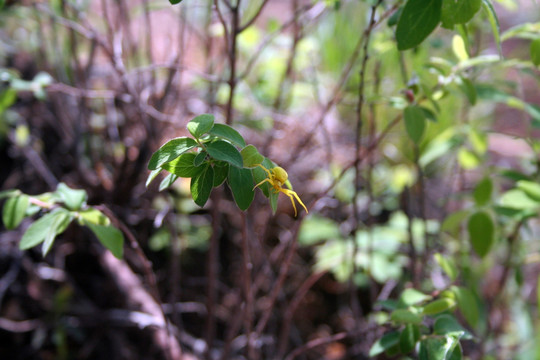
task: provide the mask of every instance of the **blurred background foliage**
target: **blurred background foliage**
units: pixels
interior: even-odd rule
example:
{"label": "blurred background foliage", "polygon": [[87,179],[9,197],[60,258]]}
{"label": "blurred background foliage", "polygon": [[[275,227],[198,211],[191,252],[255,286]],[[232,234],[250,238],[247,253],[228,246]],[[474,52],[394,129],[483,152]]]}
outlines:
{"label": "blurred background foliage", "polygon": [[[539,359],[538,335],[540,248],[538,218],[540,208],[539,127],[539,4],[524,0],[487,0],[466,24],[437,29],[419,47],[399,52],[394,33],[405,1],[317,0],[183,1],[174,7],[165,0],[91,0],[9,1],[0,2],[0,189],[17,189],[29,194],[52,192],[60,182],[87,192],[88,202],[114,214],[128,238],[123,261],[110,258],[89,232],[70,226],[58,239],[50,254],[42,258],[39,251],[19,251],[18,243],[29,220],[16,230],[3,229],[0,235],[0,357],[8,359],[81,359],[85,358],[138,359],[179,358],[232,359],[358,359],[370,358],[471,359]],[[235,207],[229,189],[215,191],[204,209],[192,203],[186,178],[161,193],[155,183],[146,190],[147,163],[152,153],[169,138],[186,135],[186,122],[202,113],[214,113],[217,122],[229,123],[265,155],[287,170],[295,190],[309,207],[309,215],[295,218],[288,199],[281,199],[275,216],[261,195],[244,214]]]}

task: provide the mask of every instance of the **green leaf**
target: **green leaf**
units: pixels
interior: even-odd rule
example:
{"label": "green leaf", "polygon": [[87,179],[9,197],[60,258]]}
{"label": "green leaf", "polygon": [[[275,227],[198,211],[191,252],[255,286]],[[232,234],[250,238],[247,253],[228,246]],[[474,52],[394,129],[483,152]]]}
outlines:
{"label": "green leaf", "polygon": [[398,306],[401,308],[412,306],[427,300],[430,300],[432,297],[412,288],[406,288],[402,293],[399,300]]}
{"label": "green leaf", "polygon": [[22,194],[20,190],[16,189],[12,189],[8,190],[0,191],[0,200],[5,199],[3,198],[8,198],[20,195],[21,194]]}
{"label": "green leaf", "polygon": [[85,223],[91,223],[91,224],[107,226],[110,224],[110,219],[100,211],[94,208],[90,207],[89,208],[78,212],[79,223],[82,225]]}
{"label": "green leaf", "polygon": [[391,27],[397,24],[400,17],[402,13],[403,9],[403,7],[399,7],[388,19],[387,24],[390,28]]}
{"label": "green leaf", "polygon": [[399,51],[410,49],[417,46],[436,28],[440,21],[441,15],[442,0],[409,0],[405,6],[398,22],[396,32],[396,38]]}
{"label": "green leaf", "polygon": [[491,179],[486,177],[477,184],[473,192],[473,196],[477,206],[482,206],[487,204],[491,199],[491,197],[493,186]]}
{"label": "green leaf", "polygon": [[245,148],[246,144],[244,139],[239,132],[238,132],[233,128],[227,125],[223,124],[214,124],[214,126],[209,133],[211,135],[227,140],[240,147],[241,148]]}
{"label": "green leaf", "polygon": [[175,174],[171,173],[172,174],[168,174],[161,182],[159,186],[159,191],[162,191],[171,186],[178,178],[179,177]]}
{"label": "green leaf", "polygon": [[462,358],[462,352],[461,345],[458,343],[456,343],[455,348],[454,346],[453,350],[449,356],[448,353],[446,359],[451,360],[461,360]]}
{"label": "green leaf", "polygon": [[73,219],[73,214],[68,211],[63,210],[63,211],[54,212],[56,213],[45,233],[45,238],[42,245],[41,250],[43,257],[45,257],[51,248],[53,243],[56,236],[64,232]]}
{"label": "green leaf", "polygon": [[530,50],[531,54],[531,60],[535,66],[539,66],[540,64],[540,38],[539,38],[532,41],[531,42]]}
{"label": "green leaf", "polygon": [[458,270],[454,262],[451,258],[447,258],[441,254],[437,252],[434,256],[435,259],[438,264],[446,274],[452,282],[456,279],[458,274]]}
{"label": "green leaf", "polygon": [[42,247],[42,256],[45,257],[51,248],[55,238],[64,231],[71,222],[74,216],[69,212],[64,210],[65,211],[59,211],[54,213],[55,215],[46,231]]}
{"label": "green leaf", "polygon": [[273,215],[274,214],[275,214],[277,210],[278,200],[279,196],[279,192],[276,192],[272,190],[269,193],[269,199]]}
{"label": "green leaf", "polygon": [[301,246],[311,246],[320,242],[329,240],[340,239],[341,237],[340,227],[338,223],[329,218],[316,215],[309,215],[304,220],[300,226],[298,241]]}
{"label": "green leaf", "polygon": [[173,5],[175,5],[180,3],[184,0],[169,0],[169,2]]}
{"label": "green leaf", "polygon": [[25,216],[30,203],[28,195],[21,194],[21,195],[8,198],[5,203],[3,208],[3,212],[2,216],[4,225],[7,230],[11,230],[16,228],[21,223]]}
{"label": "green leaf", "polygon": [[447,314],[442,314],[436,318],[433,328],[434,334],[441,335],[450,335],[454,334],[461,338],[466,339],[471,339],[474,337],[466,329],[461,326],[454,316]]}
{"label": "green leaf", "polygon": [[178,177],[190,178],[196,175],[201,172],[203,168],[194,166],[196,155],[193,153],[186,153],[170,162],[166,163],[162,165],[162,168],[177,176]]}
{"label": "green leaf", "polygon": [[206,151],[201,151],[200,153],[196,155],[193,161],[193,164],[195,167],[199,167],[206,159],[207,155],[208,155]]}
{"label": "green leaf", "polygon": [[243,163],[244,167],[251,168],[255,167],[262,163],[264,160],[264,156],[259,153],[256,147],[252,145],[248,145],[241,150],[241,155],[243,159]]}
{"label": "green leaf", "polygon": [[240,153],[234,146],[227,142],[220,140],[218,140],[205,145],[209,155],[213,158],[217,160],[225,161],[234,166],[241,168],[243,167],[243,162],[242,157]]}
{"label": "green leaf", "polygon": [[0,93],[0,114],[1,114],[12,105],[13,105],[17,98],[17,91],[11,88],[8,88]]}
{"label": "green leaf", "polygon": [[177,158],[182,154],[198,145],[197,142],[191,138],[183,137],[179,137],[181,138],[176,138],[169,141],[160,147],[152,156],[150,160],[148,165],[148,169],[153,170],[157,169],[164,164],[173,160]]}
{"label": "green leaf", "polygon": [[157,177],[162,170],[161,168],[157,168],[159,169],[152,170],[148,176],[148,177],[146,181],[145,185],[148,189],[148,187],[153,180]]}
{"label": "green leaf", "polygon": [[473,329],[477,325],[479,317],[479,312],[477,303],[473,294],[469,289],[462,287],[452,286],[451,290],[454,294],[456,298],[459,310],[463,315],[465,319]]}
{"label": "green leaf", "polygon": [[386,351],[395,345],[399,344],[400,338],[400,332],[396,331],[392,331],[385,334],[373,344],[369,352],[369,356],[372,357],[376,356]]}
{"label": "green leaf", "polygon": [[117,259],[122,259],[123,255],[123,250],[124,238],[122,232],[118,229],[111,225],[97,225],[90,222],[85,222],[85,224],[96,236],[103,246],[109,250]]}
{"label": "green leaf", "polygon": [[[268,174],[260,167],[255,167],[252,171],[254,179],[255,184],[258,184],[268,178]],[[270,193],[269,191],[270,189],[268,182],[262,184],[257,188],[260,188],[263,193],[266,197],[269,197]],[[275,167],[275,165],[272,161],[267,158],[265,158],[262,163],[263,167],[267,169],[271,169],[271,168]]]}
{"label": "green leaf", "polygon": [[500,198],[499,202],[503,207],[520,210],[532,210],[536,211],[540,205],[539,201],[535,200],[531,197],[526,194],[523,190],[519,189],[511,189],[503,194]]}
{"label": "green leaf", "polygon": [[470,211],[466,210],[459,210],[447,216],[443,222],[441,226],[441,230],[449,233],[455,236],[459,233],[460,227],[464,220],[469,217]]}
{"label": "green leaf", "polygon": [[61,183],[57,185],[56,193],[60,198],[67,208],[74,211],[78,210],[85,204],[87,199],[87,195],[86,191],[82,190],[76,190],[69,188],[65,183]]}
{"label": "green leaf", "polygon": [[425,107],[420,107],[424,114],[424,117],[428,120],[436,123],[437,121],[437,117],[435,113],[430,109]]}
{"label": "green leaf", "polygon": [[240,169],[233,166],[229,166],[228,183],[232,191],[234,199],[237,205],[240,209],[244,211],[249,207],[252,202],[254,198],[253,181],[253,177],[250,169]]}
{"label": "green leaf", "polygon": [[202,171],[191,179],[191,186],[190,188],[193,199],[197,205],[201,207],[205,205],[209,197],[213,187],[214,177],[214,173],[213,168],[209,165],[205,165]]}
{"label": "green leaf", "polygon": [[482,5],[482,0],[443,0],[442,5],[441,18],[443,27],[451,29],[454,25],[459,24],[464,24],[470,21],[474,16],[480,9]]}
{"label": "green leaf", "polygon": [[460,77],[461,82],[460,82],[459,86],[460,88],[467,98],[470,104],[474,106],[476,104],[477,98],[477,94],[476,89],[470,79],[464,77]]}
{"label": "green leaf", "polygon": [[482,0],[482,8],[486,13],[491,26],[495,42],[497,46],[500,57],[502,58],[501,38],[500,33],[500,26],[498,18],[494,8],[490,0]]}
{"label": "green leaf", "polygon": [[540,202],[540,185],[536,182],[524,180],[521,180],[516,183],[518,189],[522,190],[528,197],[535,201]]}
{"label": "green leaf", "polygon": [[501,176],[502,176],[513,181],[527,180],[531,179],[528,176],[519,171],[507,169],[504,169],[500,171]]}
{"label": "green leaf", "polygon": [[470,170],[475,168],[479,166],[481,164],[481,160],[478,155],[471,151],[463,147],[459,149],[458,154],[458,161],[461,167],[466,170]]}
{"label": "green leaf", "polygon": [[489,251],[494,241],[494,232],[495,230],[492,218],[486,212],[477,212],[470,217],[468,223],[468,227],[469,239],[474,250],[480,257],[485,257]]}
{"label": "green leaf", "polygon": [[404,328],[401,332],[399,340],[400,349],[402,354],[407,354],[414,350],[416,343],[420,338],[420,331],[418,325],[406,324]]}
{"label": "green leaf", "polygon": [[455,341],[451,338],[427,337],[420,342],[419,360],[446,360],[450,358],[446,356],[449,356],[455,345]]}
{"label": "green leaf", "polygon": [[214,166],[214,181],[213,186],[216,187],[220,185],[224,182],[228,175],[229,171],[229,164],[223,162],[221,163],[216,163]]}
{"label": "green leaf", "polygon": [[22,250],[26,250],[35,246],[43,242],[45,238],[55,219],[60,216],[64,216],[61,214],[69,213],[68,211],[62,208],[58,208],[40,218],[30,225],[24,234],[20,242],[19,247]]}
{"label": "green leaf", "polygon": [[455,301],[453,299],[447,298],[442,298],[431,302],[424,307],[423,310],[423,314],[426,315],[434,315],[445,311],[450,309],[456,305]]}
{"label": "green leaf", "polygon": [[210,114],[203,114],[198,116],[193,119],[187,124],[187,128],[190,133],[194,137],[198,139],[203,135],[211,130],[214,125],[214,116]]}
{"label": "green leaf", "polygon": [[412,105],[404,109],[404,117],[405,125],[407,133],[410,138],[414,143],[418,144],[423,135],[426,123],[425,115],[421,107]]}
{"label": "green leaf", "polygon": [[415,314],[408,310],[404,309],[395,309],[391,314],[391,320],[399,324],[417,324],[417,325],[421,324],[422,320],[422,318],[416,314]]}

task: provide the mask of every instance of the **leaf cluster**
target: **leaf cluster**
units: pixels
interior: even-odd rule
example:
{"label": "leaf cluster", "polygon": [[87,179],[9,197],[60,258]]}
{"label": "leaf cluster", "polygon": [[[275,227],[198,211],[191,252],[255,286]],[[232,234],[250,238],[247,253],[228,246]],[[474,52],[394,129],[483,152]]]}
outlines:
{"label": "leaf cluster", "polygon": [[61,182],[55,191],[33,196],[25,194],[17,190],[8,190],[0,193],[0,199],[6,199],[3,207],[2,218],[5,228],[11,230],[19,226],[25,218],[29,218],[37,214],[39,218],[31,223],[25,232],[19,244],[20,250],[27,250],[42,243],[42,255],[46,256],[58,235],[62,234],[75,219],[78,225],[89,228],[103,245],[118,258],[122,258],[124,238],[122,232],[112,225],[110,219],[100,211],[94,207],[87,205],[87,191],[73,189]]}
{"label": "leaf cluster", "polygon": [[[151,170],[146,183],[147,187],[163,169],[169,173],[161,182],[159,186],[160,191],[169,187],[179,178],[190,178],[190,192],[195,203],[201,207],[205,205],[208,200],[213,189],[224,183],[228,185],[232,192],[236,205],[243,211],[248,209],[254,198],[254,184],[263,181],[268,175],[258,166],[261,165],[268,169],[275,167],[273,162],[259,153],[256,147],[252,145],[248,145],[240,133],[228,125],[215,123],[213,114],[202,114],[192,119],[187,125],[187,129],[193,137],[180,137],[170,140],[161,146],[152,156],[147,167]],[[272,209],[276,211],[278,194],[270,190],[270,186],[266,183],[260,186],[265,196],[269,198]]]}
{"label": "leaf cluster", "polygon": [[412,288],[405,289],[398,300],[389,300],[379,303],[384,308],[390,311],[388,322],[393,328],[374,343],[368,355],[375,356],[385,352],[389,357],[399,354],[406,355],[416,352],[419,359],[425,360],[432,359],[457,360],[462,359],[462,349],[460,341],[474,338],[472,334],[460,325],[453,312],[459,310],[470,326],[474,327],[478,321],[478,307],[473,294],[467,288],[456,286],[451,286],[435,297],[423,293]]}
{"label": "leaf cluster", "polygon": [[494,10],[490,0],[409,0],[400,11],[399,19],[397,23],[396,36],[397,45],[399,50],[405,50],[413,48],[421,44],[437,27],[440,23],[445,28],[452,29],[456,26],[461,26],[471,21],[478,11],[483,7],[488,15],[490,22],[496,28],[498,33],[498,21]]}

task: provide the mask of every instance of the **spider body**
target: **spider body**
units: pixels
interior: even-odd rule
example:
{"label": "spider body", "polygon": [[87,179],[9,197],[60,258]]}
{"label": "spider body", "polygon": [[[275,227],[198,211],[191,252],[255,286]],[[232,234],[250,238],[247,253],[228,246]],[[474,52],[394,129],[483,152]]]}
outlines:
{"label": "spider body", "polygon": [[289,189],[284,189],[283,186],[288,179],[288,175],[286,171],[282,168],[278,166],[271,169],[266,168],[260,164],[258,165],[267,173],[268,177],[262,181],[255,185],[254,189],[267,182],[272,186],[274,193],[282,192],[290,198],[296,217],[297,213],[296,205],[294,200],[296,199],[308,213],[308,210],[299,197],[296,192]]}

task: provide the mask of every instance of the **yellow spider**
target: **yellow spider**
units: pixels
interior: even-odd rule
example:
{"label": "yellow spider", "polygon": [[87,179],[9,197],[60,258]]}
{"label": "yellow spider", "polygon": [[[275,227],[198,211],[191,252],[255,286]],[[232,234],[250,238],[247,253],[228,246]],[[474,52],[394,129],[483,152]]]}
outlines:
{"label": "yellow spider", "polygon": [[288,189],[283,189],[282,187],[288,179],[288,174],[283,168],[279,167],[275,167],[269,170],[260,164],[257,164],[268,174],[268,178],[265,179],[257,184],[253,189],[257,188],[264,183],[267,182],[272,186],[275,193],[281,192],[289,197],[294,208],[295,216],[297,216],[297,211],[294,199],[296,199],[300,203],[307,213],[309,212],[306,207],[299,197],[296,192]]}

